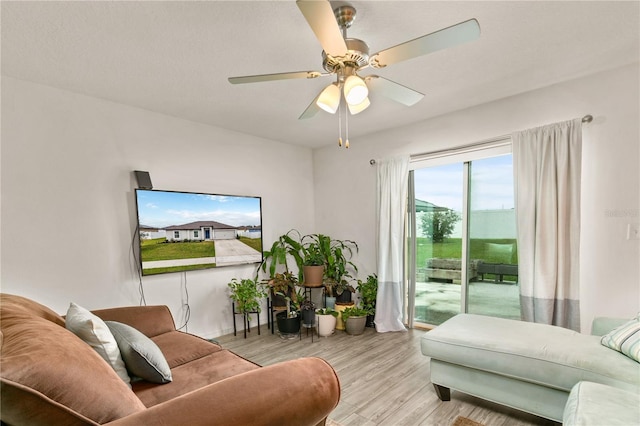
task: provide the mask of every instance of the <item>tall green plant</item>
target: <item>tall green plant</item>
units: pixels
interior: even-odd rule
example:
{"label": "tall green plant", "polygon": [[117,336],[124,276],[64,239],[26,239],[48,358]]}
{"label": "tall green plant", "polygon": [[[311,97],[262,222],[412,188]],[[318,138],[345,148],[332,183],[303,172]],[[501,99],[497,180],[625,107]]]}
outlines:
{"label": "tall green plant", "polygon": [[313,234],[304,237],[302,241],[307,240],[316,245],[324,260],[326,285],[330,295],[336,294],[338,295],[347,289],[354,291],[348,284],[348,279],[353,279],[352,272],[357,274],[357,267],[351,260],[354,254],[358,252],[358,247],[357,243],[351,240],[342,240],[334,239],[327,235],[321,234]]}
{"label": "tall green plant", "polygon": [[312,242],[301,246],[302,250],[302,258],[303,266],[324,266],[324,257],[317,243]]}
{"label": "tall green plant", "polygon": [[271,249],[263,251],[263,261],[257,272],[261,269],[265,274],[268,270],[269,277],[274,278],[281,265],[286,273],[290,272],[288,262],[288,257],[293,257],[297,265],[301,263],[300,250],[301,250],[300,235],[298,231],[293,229],[282,235],[272,244]]}

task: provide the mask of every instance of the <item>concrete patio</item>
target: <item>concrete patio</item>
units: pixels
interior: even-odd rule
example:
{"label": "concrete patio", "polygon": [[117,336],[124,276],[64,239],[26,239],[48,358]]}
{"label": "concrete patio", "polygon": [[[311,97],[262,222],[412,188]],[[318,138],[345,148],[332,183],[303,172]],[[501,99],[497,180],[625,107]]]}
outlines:
{"label": "concrete patio", "polygon": [[[497,283],[485,281],[474,281],[470,283],[468,296],[469,306],[469,313],[479,314],[512,319],[520,319],[519,287],[517,283],[511,282]],[[435,325],[440,324],[460,312],[460,294],[461,288],[460,284],[433,282],[416,282],[415,311],[415,321]]]}

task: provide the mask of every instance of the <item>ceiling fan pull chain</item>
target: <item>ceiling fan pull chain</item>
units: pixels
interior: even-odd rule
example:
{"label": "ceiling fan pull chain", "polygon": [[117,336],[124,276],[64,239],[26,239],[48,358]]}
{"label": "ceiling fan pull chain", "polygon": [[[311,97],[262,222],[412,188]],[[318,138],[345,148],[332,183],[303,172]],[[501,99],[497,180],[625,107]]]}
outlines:
{"label": "ceiling fan pull chain", "polygon": [[348,109],[346,108],[344,108],[345,112],[345,140],[345,148],[349,148],[348,128]]}
{"label": "ceiling fan pull chain", "polygon": [[341,115],[341,106],[342,102],[340,102],[338,106],[338,110],[339,126],[339,134],[338,143],[339,147],[342,147],[342,139],[341,134],[342,136]]}

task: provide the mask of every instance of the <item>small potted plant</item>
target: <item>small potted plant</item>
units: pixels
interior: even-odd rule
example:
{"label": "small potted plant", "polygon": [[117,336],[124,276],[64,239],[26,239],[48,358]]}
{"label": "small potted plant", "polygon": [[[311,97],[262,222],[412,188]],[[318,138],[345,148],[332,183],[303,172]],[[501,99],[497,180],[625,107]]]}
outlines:
{"label": "small potted plant", "polygon": [[[264,289],[256,280],[248,279],[239,280],[234,277],[228,284],[230,298],[234,301],[236,312],[242,314],[255,313],[261,313],[261,299],[266,298],[266,293]],[[249,315],[246,320],[250,320]]]}
{"label": "small potted plant", "polygon": [[286,272],[282,273],[275,273],[273,277],[263,280],[263,282],[269,289],[272,306],[275,308],[283,308],[287,306],[286,299],[288,296],[290,299],[295,292],[295,288],[298,283],[297,277],[291,272]]}
{"label": "small potted plant", "polygon": [[303,325],[310,327],[315,325],[315,305],[310,299],[304,299],[300,304],[300,310],[302,317]]}
{"label": "small potted plant", "polygon": [[337,318],[339,314],[338,312],[332,309],[328,308],[324,308],[316,310],[316,315],[318,322],[318,334],[322,337],[327,337],[331,335],[335,332]]}
{"label": "small potted plant", "polygon": [[353,335],[358,335],[363,334],[365,328],[367,317],[367,310],[360,307],[354,307],[348,307],[342,311],[342,317],[345,324],[345,329],[348,334]]}
{"label": "small potted plant", "polygon": [[366,327],[375,327],[374,323],[376,302],[377,298],[378,280],[376,274],[372,274],[367,277],[365,282],[358,280],[357,290],[360,294],[361,298],[361,304],[363,309],[367,310],[367,318]]}
{"label": "small potted plant", "polygon": [[329,280],[330,293],[336,298],[336,303],[347,303],[352,301],[352,295],[355,291],[355,288],[344,278],[339,281]]}
{"label": "small potted plant", "polygon": [[304,295],[300,292],[293,291],[290,296],[284,296],[286,301],[286,310],[283,311],[276,314],[276,318],[277,324],[281,337],[286,338],[290,338],[299,333],[300,329],[300,307],[304,299]]}

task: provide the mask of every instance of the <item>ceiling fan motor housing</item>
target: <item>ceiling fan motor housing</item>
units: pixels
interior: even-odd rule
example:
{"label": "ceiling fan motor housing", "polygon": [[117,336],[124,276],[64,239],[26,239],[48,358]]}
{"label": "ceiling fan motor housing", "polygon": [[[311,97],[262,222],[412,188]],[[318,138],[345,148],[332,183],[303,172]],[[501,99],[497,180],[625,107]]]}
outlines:
{"label": "ceiling fan motor housing", "polygon": [[342,56],[335,56],[327,55],[324,51],[322,52],[323,62],[323,66],[325,70],[331,73],[338,73],[338,70],[347,67],[355,68],[356,70],[367,65],[369,61],[369,47],[364,41],[353,38],[344,39],[348,49],[346,54]]}

